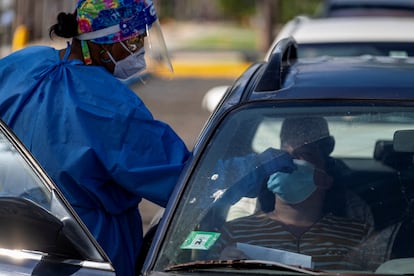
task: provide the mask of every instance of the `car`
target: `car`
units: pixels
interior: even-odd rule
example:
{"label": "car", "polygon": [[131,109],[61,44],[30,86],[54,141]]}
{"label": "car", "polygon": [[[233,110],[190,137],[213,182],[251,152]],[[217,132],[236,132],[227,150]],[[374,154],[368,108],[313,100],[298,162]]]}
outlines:
{"label": "car", "polygon": [[387,0],[324,0],[323,7],[322,16],[327,17],[361,16],[397,16],[412,17],[414,14],[414,0],[395,0],[391,1]]}
{"label": "car", "polygon": [[[207,122],[193,149],[193,154],[182,174],[160,221],[152,226],[145,237],[149,248],[140,270],[141,275],[356,275],[398,275],[414,273],[413,203],[414,199],[414,58],[380,56],[299,58],[300,45],[292,38],[285,38],[275,45],[268,59],[254,63],[229,88]],[[326,200],[311,205],[317,194]],[[277,189],[277,183],[285,183],[286,192]],[[301,218],[294,225],[295,218],[287,219],[293,213]],[[304,186],[289,193],[297,182]],[[331,215],[335,217],[331,222],[322,222]],[[344,242],[352,234],[352,241]],[[289,132],[291,141],[286,140]]]}
{"label": "car", "polygon": [[229,87],[228,85],[219,85],[221,86],[216,86],[209,89],[204,95],[202,99],[201,107],[205,110],[210,111],[208,112],[212,113],[219,103],[226,91]]}
{"label": "car", "polygon": [[105,253],[94,239],[57,187],[51,180],[30,153],[8,127],[1,120],[0,128],[0,275],[115,275],[114,269]]}
{"label": "car", "polygon": [[298,16],[286,23],[278,33],[273,43],[273,46],[282,39],[291,36],[295,39],[300,46],[298,52],[299,57],[316,57],[325,55],[336,56],[357,56],[362,55],[385,56],[414,56],[414,33],[411,31],[414,27],[414,19],[411,17],[393,17],[389,16],[375,17],[351,17],[313,18],[306,16]]}
{"label": "car", "polygon": [[[414,56],[414,19],[405,17],[366,17],[314,18],[307,16],[298,16],[285,24],[279,32],[272,43],[271,49],[282,39],[290,37],[294,38],[299,46],[298,53],[299,57],[344,56],[358,56],[362,55],[403,57],[408,56]],[[204,96],[202,102],[202,108],[210,112],[212,112],[221,99],[228,87],[221,86],[211,88]],[[264,58],[268,59],[271,53],[270,49],[266,54]],[[388,3],[394,3],[392,0]]]}

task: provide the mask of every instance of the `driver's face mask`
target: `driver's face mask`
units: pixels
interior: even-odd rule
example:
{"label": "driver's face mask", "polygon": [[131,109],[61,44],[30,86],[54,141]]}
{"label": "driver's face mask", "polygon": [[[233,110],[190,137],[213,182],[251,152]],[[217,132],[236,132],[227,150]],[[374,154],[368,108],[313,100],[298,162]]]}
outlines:
{"label": "driver's face mask", "polygon": [[145,53],[145,49],[146,48],[142,47],[135,52],[130,51],[128,47],[122,42],[120,42],[123,48],[131,54],[129,56],[119,61],[115,61],[115,60],[109,52],[107,52],[108,56],[115,65],[113,75],[118,78],[122,80],[127,79],[137,73],[141,72],[146,68]]}
{"label": "driver's face mask", "polygon": [[268,180],[267,185],[268,189],[281,198],[285,202],[289,204],[297,204],[302,202],[309,198],[312,193],[316,190],[316,186],[314,182],[314,175],[315,167],[310,163],[304,160],[293,159],[294,163],[297,165],[297,169],[291,173],[277,172],[271,175]]}

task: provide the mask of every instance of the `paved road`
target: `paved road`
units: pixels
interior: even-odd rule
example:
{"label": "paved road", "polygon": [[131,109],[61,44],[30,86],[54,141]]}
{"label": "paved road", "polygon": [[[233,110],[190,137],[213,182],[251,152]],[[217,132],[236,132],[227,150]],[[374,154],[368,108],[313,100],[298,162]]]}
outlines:
{"label": "paved road", "polygon": [[[188,148],[191,150],[204,124],[208,118],[209,112],[201,108],[201,102],[205,92],[214,86],[231,84],[233,79],[190,78],[180,78],[169,80],[154,78],[146,79],[146,84],[138,83],[130,86],[141,98],[153,114],[156,119],[166,122],[174,129],[185,142]],[[159,207],[147,201],[143,201],[140,205],[140,209],[143,217],[144,226],[145,231],[152,217],[159,209]]]}

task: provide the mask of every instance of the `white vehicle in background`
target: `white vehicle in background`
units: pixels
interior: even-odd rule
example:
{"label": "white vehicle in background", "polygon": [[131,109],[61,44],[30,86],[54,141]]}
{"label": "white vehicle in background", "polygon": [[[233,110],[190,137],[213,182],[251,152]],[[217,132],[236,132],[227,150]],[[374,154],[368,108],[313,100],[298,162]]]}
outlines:
{"label": "white vehicle in background", "polygon": [[414,0],[325,0],[323,6],[322,16],[327,17],[361,16],[408,16],[412,17],[414,14]]}
{"label": "white vehicle in background", "polygon": [[[414,56],[414,17],[391,17],[385,16],[371,17],[362,17],[364,16],[352,17],[312,18],[305,16],[298,16],[284,25],[284,26],[279,32],[270,49],[273,49],[277,42],[284,38],[292,36],[298,44],[298,57],[303,58],[307,57],[311,58],[325,56],[359,56],[363,55],[391,57],[405,57]],[[202,108],[211,112],[213,111],[226,92],[227,88],[222,86],[213,88],[206,93],[202,102]],[[266,54],[265,59],[268,60],[270,56],[270,52]]]}
{"label": "white vehicle in background", "polygon": [[282,39],[291,36],[295,39],[299,46],[298,57],[305,57],[332,56],[358,56],[362,55],[383,56],[414,56],[414,18],[408,17],[389,17],[385,16],[377,17],[343,17],[321,18],[312,18],[305,16],[299,16],[290,21],[280,30],[273,44],[274,45]]}
{"label": "white vehicle in background", "polygon": [[202,100],[202,108],[212,113],[220,101],[227,90],[229,86],[216,86],[207,91]]}

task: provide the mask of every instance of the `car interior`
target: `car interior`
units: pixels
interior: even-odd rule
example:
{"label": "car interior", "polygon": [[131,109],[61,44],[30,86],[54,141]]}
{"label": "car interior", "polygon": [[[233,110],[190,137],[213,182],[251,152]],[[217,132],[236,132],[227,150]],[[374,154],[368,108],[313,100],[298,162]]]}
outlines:
{"label": "car interior", "polygon": [[[403,258],[414,257],[414,239],[409,236],[414,228],[414,212],[413,208],[414,196],[414,130],[401,129],[394,132],[392,139],[376,139],[372,144],[370,156],[365,158],[355,157],[334,157],[343,166],[348,167],[348,173],[342,175],[337,181],[345,185],[347,189],[351,191],[363,200],[372,213],[375,224],[375,231],[380,232],[389,227],[397,225],[391,258]],[[227,221],[252,214],[258,211],[270,212],[274,206],[274,195],[264,187],[255,198],[243,197],[236,204],[230,204],[225,194],[218,200],[205,212],[195,220],[200,222],[192,228],[204,231],[217,231]],[[259,152],[264,150],[254,145],[254,140],[260,138],[264,145],[269,146],[269,137],[258,137],[264,122],[256,118],[258,120],[232,121],[233,128],[227,130],[223,127],[220,134],[210,144],[208,156],[219,156],[225,158],[229,158],[246,155],[253,151]],[[208,179],[214,171],[212,166],[205,170],[201,170],[193,179]],[[227,188],[226,193],[230,194],[239,188],[235,185]],[[192,255],[202,259],[207,254],[198,252]],[[233,141],[232,145],[221,143],[220,139]],[[203,160],[204,163],[214,164],[214,161]],[[280,119],[273,127],[280,127]],[[255,206],[248,211],[247,205]],[[273,145],[278,147],[278,142]]]}

